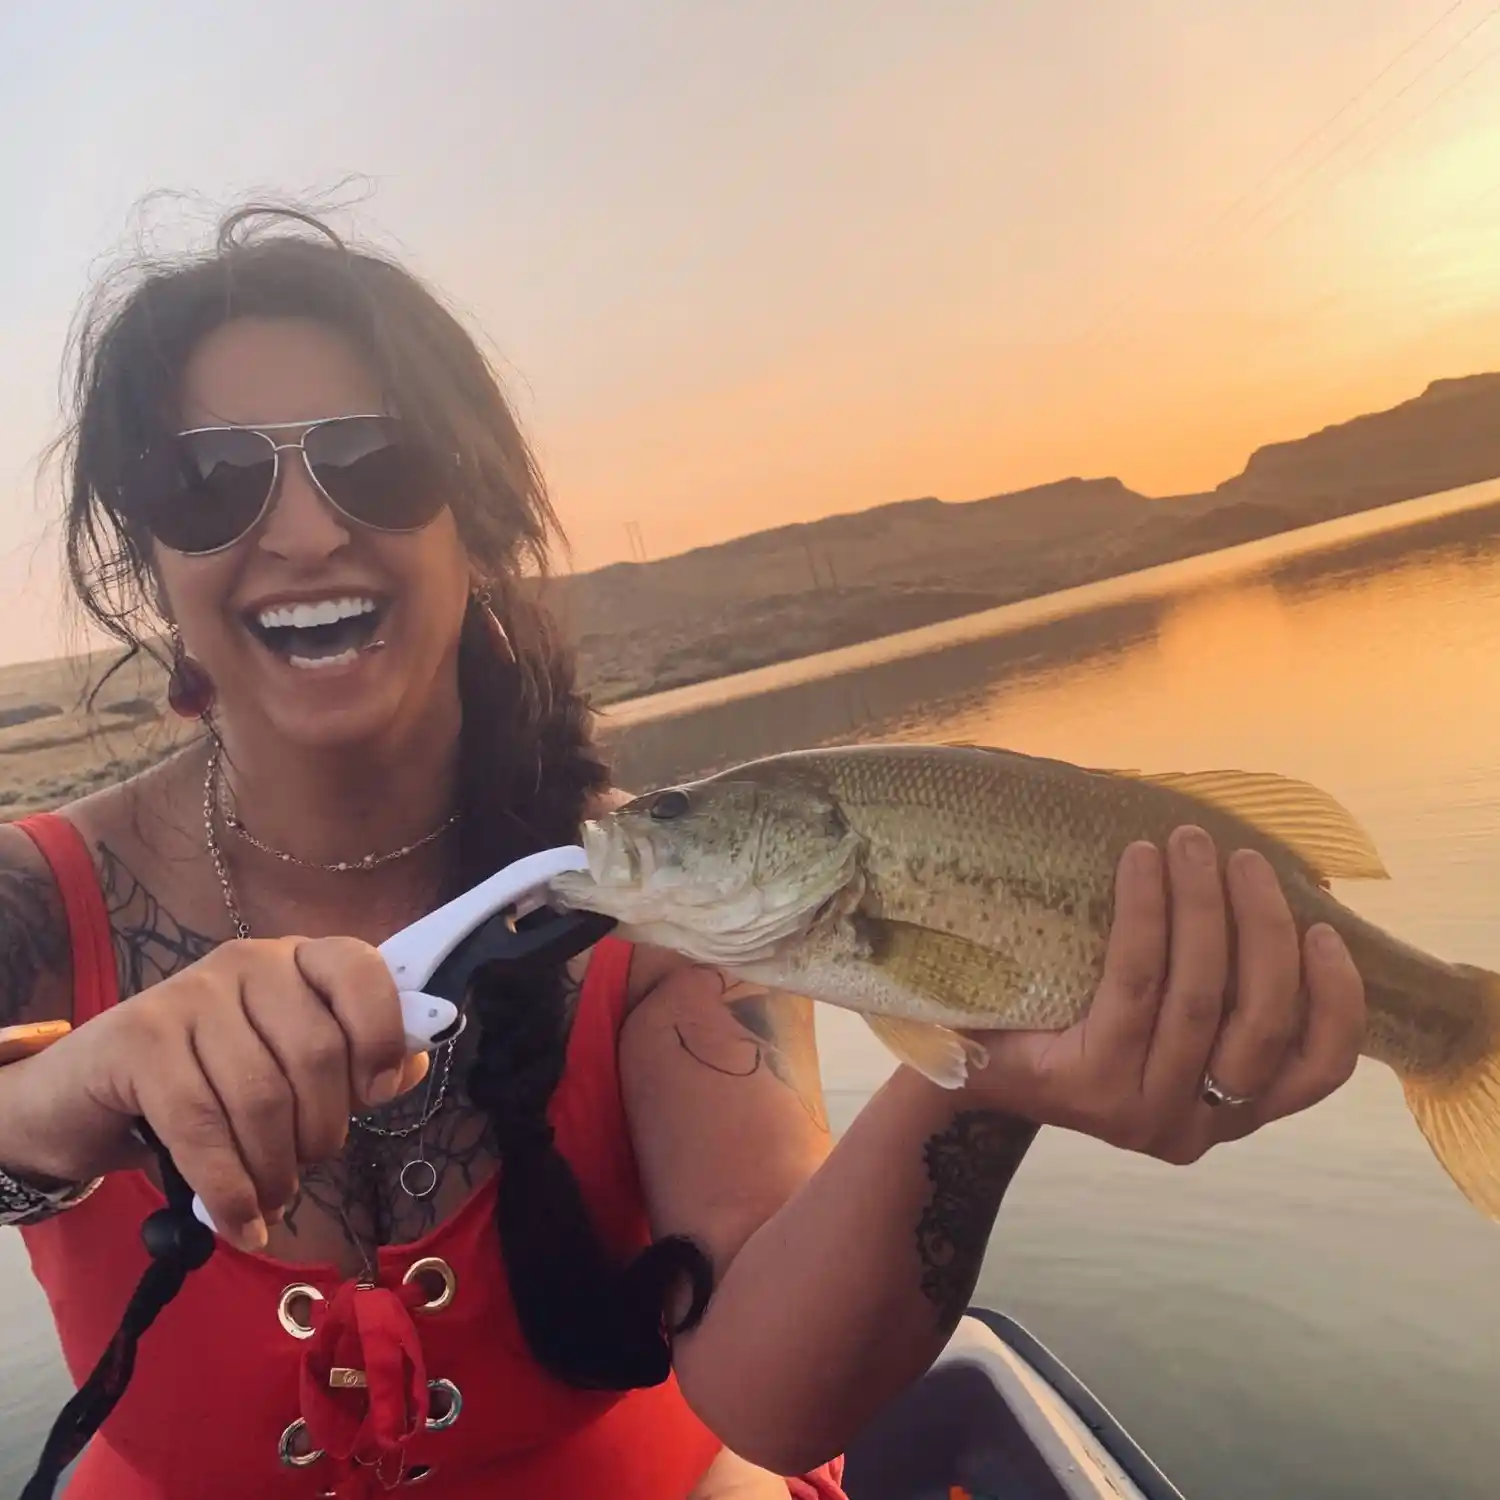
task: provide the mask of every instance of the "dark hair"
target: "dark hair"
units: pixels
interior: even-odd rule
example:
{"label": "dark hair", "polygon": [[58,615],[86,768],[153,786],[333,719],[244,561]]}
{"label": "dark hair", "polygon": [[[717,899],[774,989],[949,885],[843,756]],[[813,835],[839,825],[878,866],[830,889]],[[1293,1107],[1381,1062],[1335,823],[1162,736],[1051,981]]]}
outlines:
{"label": "dark hair", "polygon": [[[574,665],[525,570],[544,577],[558,524],[534,460],[484,355],[456,317],[411,274],[373,251],[352,248],[310,212],[252,204],[222,219],[213,247],[200,255],[138,266],[126,293],[107,283],[86,306],[74,340],[73,424],[59,444],[67,473],[66,559],[83,610],[134,654],[151,648],[155,596],[148,539],[118,501],[128,464],[150,443],[167,439],[184,365],[205,334],[238,315],[302,316],[335,328],[365,357],[404,419],[440,450],[458,452],[460,477],[449,502],[470,557],[484,579],[512,650],[504,657],[482,610],[470,607],[460,641],[459,880],[466,887],[529,851],[575,840],[587,798],[608,786],[608,772],[592,741],[589,709],[575,682]],[[496,1200],[497,1228],[520,1325],[534,1358],[551,1374],[575,1386],[621,1390],[662,1382],[670,1372],[670,1336],[701,1319],[713,1276],[702,1250],[679,1236],[655,1242],[624,1266],[612,1264],[596,1234],[572,1171],[553,1143],[545,1112],[563,1070],[571,1014],[561,973],[523,979],[479,976],[470,999],[481,1031],[467,1090],[491,1118],[503,1161]],[[665,1301],[685,1275],[694,1293],[687,1317],[671,1328]],[[179,1277],[161,1279],[170,1289],[147,1300],[163,1304],[181,1283]],[[128,1372],[134,1341],[123,1356],[100,1362]]]}

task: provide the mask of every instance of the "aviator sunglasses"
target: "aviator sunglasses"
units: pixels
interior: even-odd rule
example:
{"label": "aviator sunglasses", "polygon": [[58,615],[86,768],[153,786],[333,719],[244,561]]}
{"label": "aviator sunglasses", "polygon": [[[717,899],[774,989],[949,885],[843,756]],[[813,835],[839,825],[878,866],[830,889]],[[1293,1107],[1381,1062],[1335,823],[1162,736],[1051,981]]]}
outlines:
{"label": "aviator sunglasses", "polygon": [[[313,485],[335,510],[357,525],[384,532],[409,532],[427,525],[445,506],[457,457],[448,460],[414,439],[398,418],[360,413],[312,421],[246,426],[211,426],[179,432],[166,445],[145,453],[126,489],[127,507],[165,547],[185,554],[204,555],[228,548],[248,535],[268,512],[281,480],[282,454],[299,452]],[[299,440],[281,443],[273,434],[301,429]]]}

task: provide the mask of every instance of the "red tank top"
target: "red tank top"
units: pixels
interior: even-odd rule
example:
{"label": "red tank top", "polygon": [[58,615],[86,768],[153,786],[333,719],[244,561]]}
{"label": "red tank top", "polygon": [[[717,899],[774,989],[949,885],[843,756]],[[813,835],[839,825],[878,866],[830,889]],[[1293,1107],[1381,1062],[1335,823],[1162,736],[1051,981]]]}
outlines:
{"label": "red tank top", "polygon": [[[431,1500],[495,1500],[516,1495],[549,1500],[682,1500],[722,1447],[687,1406],[675,1381],[628,1393],[581,1391],[556,1382],[529,1356],[511,1304],[492,1215],[493,1176],[454,1216],[414,1243],[380,1248],[376,1289],[356,1292],[336,1268],[243,1253],[223,1240],[143,1338],[132,1383],[68,1483],[68,1500],[372,1500],[417,1483]],[[570,1163],[604,1241],[623,1256],[649,1243],[649,1229],[618,1086],[615,1041],[625,1002],[630,948],[608,937],[591,954],[562,1077],[549,1109],[558,1147]],[[66,1361],[75,1382],[88,1376],[147,1263],[139,1226],[164,1200],[147,1175],[132,1171],[113,1174],[81,1206],[23,1231],[35,1274],[49,1301]],[[277,1312],[290,1287],[313,1287],[325,1302],[296,1299],[291,1310],[298,1326],[324,1316],[369,1297],[365,1314],[348,1320],[337,1364],[370,1369],[401,1370],[416,1384],[446,1382],[433,1398],[434,1423],[407,1444],[400,1472],[341,1461],[330,1453],[301,1467],[280,1457],[284,1437],[306,1414],[301,1385],[319,1340],[288,1331]],[[72,951],[76,1027],[119,1000],[109,924],[92,858],[73,824],[46,813],[20,822],[51,865],[65,906]],[[453,1277],[452,1301],[426,1312],[402,1279],[420,1261],[435,1261]],[[787,1483],[793,1495],[839,1497],[842,1462]],[[360,1411],[361,1392],[338,1392],[343,1411]],[[307,1402],[327,1405],[325,1376]],[[306,1433],[290,1440],[293,1449],[306,1449]]]}

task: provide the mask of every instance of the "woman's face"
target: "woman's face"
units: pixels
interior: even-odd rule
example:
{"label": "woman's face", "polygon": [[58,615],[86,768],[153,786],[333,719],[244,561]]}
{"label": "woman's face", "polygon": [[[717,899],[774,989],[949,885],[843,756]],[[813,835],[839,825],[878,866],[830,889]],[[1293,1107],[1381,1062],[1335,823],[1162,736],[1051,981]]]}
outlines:
{"label": "woman's face", "polygon": [[[374,532],[340,515],[315,488],[298,451],[283,451],[277,492],[267,513],[248,535],[220,553],[192,557],[155,544],[153,558],[168,609],[188,650],[213,678],[218,708],[231,724],[260,720],[283,739],[311,747],[374,741],[448,723],[457,711],[456,652],[470,585],[470,566],[451,510],[446,506],[420,531],[397,534]],[[182,429],[216,425],[267,426],[386,411],[378,384],[343,337],[320,323],[297,319],[244,317],[222,325],[202,341],[185,369],[180,416]],[[278,442],[295,442],[302,433],[293,427],[272,434]]]}

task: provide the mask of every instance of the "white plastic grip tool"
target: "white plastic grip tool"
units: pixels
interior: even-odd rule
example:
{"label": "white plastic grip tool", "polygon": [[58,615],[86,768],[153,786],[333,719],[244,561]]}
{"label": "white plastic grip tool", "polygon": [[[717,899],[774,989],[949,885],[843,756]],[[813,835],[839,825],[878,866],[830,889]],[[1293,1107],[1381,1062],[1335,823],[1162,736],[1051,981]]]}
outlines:
{"label": "white plastic grip tool", "polygon": [[[513,908],[516,920],[545,903],[545,887],[555,875],[589,868],[583,848],[572,845],[545,850],[522,858],[391,936],[378,949],[398,988],[408,1053],[427,1051],[448,1038],[444,1035],[460,1021],[455,1000],[424,990],[459,945],[490,919]],[[217,1228],[199,1196],[193,1195],[193,1215],[212,1230]]]}
{"label": "white plastic grip tool", "polygon": [[580,846],[562,846],[523,857],[390,937],[379,949],[404,999],[411,992],[420,990],[464,939],[495,915],[515,906],[517,918],[545,902],[542,893],[554,875],[588,869],[587,857]]}

